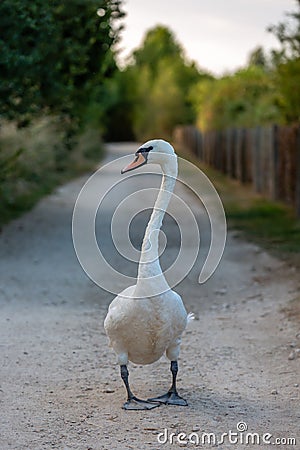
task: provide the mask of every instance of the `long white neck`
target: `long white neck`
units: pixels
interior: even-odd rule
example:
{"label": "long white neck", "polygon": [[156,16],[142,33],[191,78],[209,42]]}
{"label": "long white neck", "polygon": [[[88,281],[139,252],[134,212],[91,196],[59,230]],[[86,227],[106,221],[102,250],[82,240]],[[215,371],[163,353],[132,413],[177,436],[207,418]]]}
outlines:
{"label": "long white neck", "polygon": [[163,174],[161,185],[150,219],[147,226],[143,240],[139,265],[138,269],[137,292],[146,295],[154,295],[160,290],[163,292],[169,288],[161,269],[159,262],[158,249],[158,243],[159,233],[165,213],[172,195],[176,181],[178,168],[176,155],[171,155],[164,164],[161,165]]}

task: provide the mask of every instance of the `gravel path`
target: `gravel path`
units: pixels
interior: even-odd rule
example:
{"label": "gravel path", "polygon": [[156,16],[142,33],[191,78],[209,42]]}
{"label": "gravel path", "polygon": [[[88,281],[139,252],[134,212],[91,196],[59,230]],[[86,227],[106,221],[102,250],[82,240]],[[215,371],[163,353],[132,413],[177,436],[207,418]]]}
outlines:
{"label": "gravel path", "polygon": [[[0,359],[0,448],[18,450],[67,449],[71,450],[106,449],[142,449],[208,448],[213,445],[219,449],[236,448],[270,448],[262,439],[265,432],[273,435],[264,439],[274,443],[276,438],[282,441],[276,448],[300,448],[300,413],[299,409],[300,375],[300,325],[281,311],[300,295],[299,275],[293,267],[275,259],[255,245],[246,242],[235,232],[230,232],[222,261],[214,275],[203,286],[197,283],[198,263],[176,289],[183,297],[187,310],[195,313],[196,319],[185,333],[182,346],[178,384],[179,392],[189,401],[189,407],[162,406],[150,411],[126,412],[120,408],[126,396],[114,355],[108,347],[103,328],[103,321],[112,296],[92,283],[80,267],[73,248],[71,234],[71,220],[74,203],[86,177],[82,177],[64,186],[38,204],[34,210],[4,228],[0,236]],[[163,393],[170,384],[169,362],[164,358],[150,366],[129,366],[132,387],[139,396],[145,398]],[[108,160],[133,151],[133,145],[109,145]],[[136,217],[132,233],[133,241],[140,242],[147,216]],[[204,222],[202,209],[194,197],[178,186],[178,193],[189,200],[199,220]],[[112,253],[112,263],[134,275],[137,266],[129,267]],[[170,236],[170,247],[165,263],[172,259],[176,250],[176,239]],[[260,439],[260,445],[245,445],[246,433],[249,439]],[[112,243],[102,242],[109,255]],[[222,433],[237,432],[238,422],[239,434],[221,437]],[[111,221],[108,213],[104,217],[102,227]],[[286,442],[290,438],[296,438],[297,445]],[[116,175],[108,172],[107,176],[114,182]],[[150,187],[151,179],[144,182]]]}

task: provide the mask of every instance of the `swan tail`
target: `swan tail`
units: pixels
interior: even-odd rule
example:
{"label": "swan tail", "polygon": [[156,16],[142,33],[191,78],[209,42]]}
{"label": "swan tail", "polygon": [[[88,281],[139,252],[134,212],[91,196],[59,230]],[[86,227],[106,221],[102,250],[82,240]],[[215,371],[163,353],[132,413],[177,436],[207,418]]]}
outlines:
{"label": "swan tail", "polygon": [[190,312],[187,317],[187,325],[189,325],[194,319],[195,321],[195,317],[194,313]]}

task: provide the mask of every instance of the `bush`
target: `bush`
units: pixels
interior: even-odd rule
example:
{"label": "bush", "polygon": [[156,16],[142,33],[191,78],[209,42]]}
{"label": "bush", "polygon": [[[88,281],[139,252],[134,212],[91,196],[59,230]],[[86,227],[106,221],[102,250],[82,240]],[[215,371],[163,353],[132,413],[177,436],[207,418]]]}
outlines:
{"label": "bush", "polygon": [[[1,198],[0,209],[0,224],[5,223],[33,206],[41,196],[50,193],[54,187],[75,175],[89,170],[94,166],[95,162],[100,160],[103,152],[100,134],[96,129],[87,128],[79,134],[75,134],[66,128],[66,124],[57,117],[44,117],[34,122],[28,127],[20,129],[12,122],[2,122],[0,140],[0,194]],[[72,152],[70,147],[72,144]]]}

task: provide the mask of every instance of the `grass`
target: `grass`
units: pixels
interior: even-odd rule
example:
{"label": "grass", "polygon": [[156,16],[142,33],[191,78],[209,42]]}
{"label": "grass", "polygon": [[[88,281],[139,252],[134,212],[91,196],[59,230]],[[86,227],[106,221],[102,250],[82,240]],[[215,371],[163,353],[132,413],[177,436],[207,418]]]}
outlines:
{"label": "grass", "polygon": [[280,204],[276,204],[265,199],[259,199],[253,199],[250,205],[246,208],[238,204],[232,205],[228,209],[227,215],[229,219],[235,227],[243,231],[257,241],[269,248],[286,253],[300,253],[300,225],[290,209]]}
{"label": "grass", "polygon": [[31,209],[40,199],[46,195],[50,194],[54,188],[64,181],[64,178],[55,177],[53,176],[51,180],[49,179],[42,184],[34,186],[29,190],[23,193],[18,194],[12,201],[7,200],[1,201],[0,206],[0,226],[1,226],[20,216]]}
{"label": "grass", "polygon": [[295,265],[300,266],[299,256],[300,252],[300,220],[296,218],[294,211],[289,207],[280,203],[269,200],[254,192],[251,186],[247,185],[242,185],[237,181],[229,178],[223,174],[201,163],[195,156],[185,152],[180,152],[180,156],[189,160],[197,166],[210,178],[218,192],[223,202],[229,229],[234,229],[239,230],[246,238],[255,242],[282,259],[288,259]]}
{"label": "grass", "polygon": [[[92,170],[97,162],[102,158],[103,150],[100,136],[97,130],[89,129],[72,140],[72,147],[70,151],[65,144],[65,130],[59,121],[52,117],[44,117],[33,123],[30,127],[18,130],[12,123],[1,124],[0,139],[0,227],[29,210],[43,197],[49,194],[58,186],[80,174]],[[9,163],[12,159],[13,164]]]}

